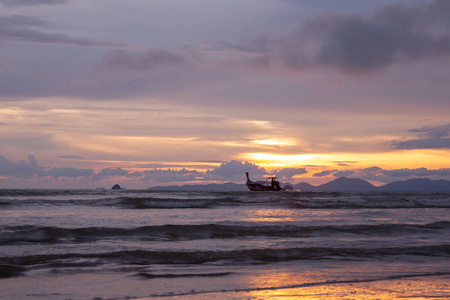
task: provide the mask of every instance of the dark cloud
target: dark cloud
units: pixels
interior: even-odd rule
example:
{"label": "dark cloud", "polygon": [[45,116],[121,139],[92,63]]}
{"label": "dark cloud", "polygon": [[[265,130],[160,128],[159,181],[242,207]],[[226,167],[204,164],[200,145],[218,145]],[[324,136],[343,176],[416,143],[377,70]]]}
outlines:
{"label": "dark cloud", "polygon": [[382,172],[385,176],[392,177],[417,177],[436,176],[440,176],[444,177],[446,176],[450,176],[450,168],[435,169],[430,170],[426,168],[415,168],[417,169],[401,168],[403,169],[387,170],[383,170]]}
{"label": "dark cloud", "polygon": [[418,138],[396,141],[393,142],[393,146],[397,149],[403,149],[407,150],[416,149],[427,149],[446,148],[450,148],[450,124],[446,124],[448,125],[429,127],[430,126],[423,127],[419,129],[411,129],[407,131],[409,132],[416,133],[420,136]]}
{"label": "dark cloud", "polygon": [[36,175],[40,175],[44,173],[45,169],[37,164],[35,157],[29,154],[26,161],[14,162],[7,159],[4,156],[0,155],[0,175],[8,176],[23,177],[27,178],[32,177]]}
{"label": "dark cloud", "polygon": [[397,149],[409,150],[416,149],[429,149],[446,148],[450,148],[450,138],[441,138],[439,139],[413,139],[402,141],[397,141],[393,143],[394,147]]}
{"label": "dark cloud", "polygon": [[86,47],[90,46],[97,47],[119,46],[116,44],[81,38],[75,38],[65,34],[51,32],[50,30],[53,28],[53,24],[47,20],[42,18],[32,16],[20,15],[0,15],[0,42],[4,41],[27,42],[47,44],[57,44],[75,46]]}
{"label": "dark cloud", "polygon": [[363,171],[370,172],[377,172],[382,170],[383,169],[377,166],[372,166],[374,167],[371,167],[363,169]]}
{"label": "dark cloud", "polygon": [[334,161],[336,162],[332,162],[334,163],[338,166],[349,166],[359,163],[356,161]]}
{"label": "dark cloud", "polygon": [[334,177],[344,177],[349,176],[354,174],[355,172],[351,170],[348,170],[344,171],[338,171],[334,173],[333,174]]}
{"label": "dark cloud", "polygon": [[95,175],[95,179],[96,179],[113,176],[128,176],[129,174],[129,172],[128,171],[121,168],[105,168],[101,170]]}
{"label": "dark cloud", "polygon": [[133,53],[126,51],[119,50],[113,51],[105,55],[100,65],[100,69],[104,69],[109,70],[113,69],[120,70],[145,71],[153,70],[160,67],[167,66],[178,66],[183,65],[187,62],[184,56],[165,49],[149,49],[140,53]]}
{"label": "dark cloud", "polygon": [[29,6],[43,5],[44,4],[48,5],[63,4],[68,3],[68,0],[0,0],[0,4],[4,6],[10,7]]}
{"label": "dark cloud", "polygon": [[420,128],[422,129],[411,129],[407,132],[420,133],[423,137],[428,138],[437,138],[448,137],[450,134],[450,124],[446,124],[448,125],[429,127],[431,126],[427,126]]}
{"label": "dark cloud", "polygon": [[435,169],[419,168],[411,169],[407,168],[397,169],[384,169],[377,166],[363,169],[354,169],[354,177],[358,177],[367,180],[374,180],[387,183],[396,180],[402,180],[411,178],[424,177],[437,179],[450,178],[450,169],[448,168]]}
{"label": "dark cloud", "polygon": [[324,177],[329,175],[333,173],[334,172],[336,171],[330,170],[326,170],[318,173],[313,174],[313,177]]}
{"label": "dark cloud", "polygon": [[285,168],[275,172],[278,174],[276,174],[280,179],[287,180],[291,179],[296,175],[300,175],[308,173],[308,171],[304,168]]}
{"label": "dark cloud", "polygon": [[[269,42],[261,43],[252,42],[252,46],[242,47],[233,46],[233,49],[246,50],[251,53],[263,52],[260,66],[268,66],[267,56],[270,52],[272,61],[279,61],[287,68],[297,70],[326,67],[333,67],[345,72],[368,72],[381,69],[397,62],[410,62],[430,57],[445,56],[450,56],[450,2],[446,0],[422,1],[416,5],[401,3],[391,4],[377,9],[367,16],[335,14],[324,14],[310,19],[297,31],[282,38],[273,39]],[[259,62],[255,58],[254,63]]]}
{"label": "dark cloud", "polygon": [[45,176],[50,176],[55,178],[66,177],[74,178],[81,177],[89,177],[93,175],[94,174],[93,170],[89,169],[81,169],[70,167],[54,167],[56,168],[51,168],[40,174],[38,175]]}

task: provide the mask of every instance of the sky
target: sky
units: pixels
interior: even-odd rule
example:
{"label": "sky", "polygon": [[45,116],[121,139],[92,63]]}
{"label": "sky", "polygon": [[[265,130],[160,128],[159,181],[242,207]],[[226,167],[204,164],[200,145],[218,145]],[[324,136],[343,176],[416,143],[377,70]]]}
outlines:
{"label": "sky", "polygon": [[151,186],[234,182],[243,184],[246,171],[256,180],[276,174],[282,182],[321,184],[342,176],[362,178],[376,185],[419,177],[450,180],[450,1],[444,0],[339,0],[72,0],[0,0],[0,188],[110,188],[115,182],[126,188],[147,188]]}

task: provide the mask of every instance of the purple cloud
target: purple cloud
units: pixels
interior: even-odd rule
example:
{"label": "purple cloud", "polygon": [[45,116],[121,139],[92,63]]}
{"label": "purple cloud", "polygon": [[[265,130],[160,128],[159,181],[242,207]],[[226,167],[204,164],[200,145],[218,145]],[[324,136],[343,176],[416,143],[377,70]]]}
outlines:
{"label": "purple cloud", "polygon": [[419,138],[396,141],[393,142],[393,146],[397,149],[403,149],[407,150],[416,149],[427,149],[446,148],[450,148],[450,124],[446,124],[448,125],[429,127],[427,126],[420,129],[411,129],[407,132],[419,133]]}
{"label": "purple cloud", "polygon": [[450,138],[443,138],[441,139],[414,139],[402,141],[397,141],[393,143],[394,147],[397,149],[409,150],[416,149],[429,149],[446,148],[450,148]]}
{"label": "purple cloud", "polygon": [[418,168],[414,169],[405,168],[401,169],[389,170],[383,170],[383,172],[382,172],[385,176],[392,177],[412,177],[410,176],[416,177],[437,176],[450,176],[450,169],[448,168],[444,168],[440,169],[430,170],[426,168]]}
{"label": "purple cloud", "polygon": [[41,175],[44,173],[45,169],[37,164],[35,157],[29,154],[26,161],[16,162],[11,161],[5,158],[4,156],[0,155],[0,175],[20,177],[30,178],[36,175]]}
{"label": "purple cloud", "polygon": [[344,177],[352,175],[355,173],[353,170],[347,170],[345,171],[338,171],[334,173],[333,174],[334,177]]}
{"label": "purple cloud", "polygon": [[119,46],[116,44],[83,38],[75,38],[65,34],[49,32],[48,29],[52,28],[53,24],[47,20],[42,18],[32,16],[20,15],[0,15],[0,42],[5,41],[28,42],[46,44],[55,44],[85,47],[93,46],[100,47]]}
{"label": "purple cloud", "polygon": [[[410,62],[431,57],[450,56],[450,2],[446,0],[423,1],[416,5],[397,3],[384,6],[375,10],[369,16],[348,15],[327,13],[310,19],[299,30],[281,38],[273,39],[258,39],[266,42],[250,42],[251,46],[238,46],[226,44],[222,45],[255,54],[261,52],[259,60],[255,58],[252,63],[257,65],[259,61],[262,67],[279,62],[285,67],[292,70],[302,70],[315,68],[332,67],[347,73],[362,72],[369,72],[382,69],[396,62]],[[269,53],[271,63],[267,63]]]}
{"label": "purple cloud", "polygon": [[299,175],[308,173],[308,171],[304,168],[285,168],[278,171],[277,172],[277,176],[281,179],[285,180],[292,179],[295,175]]}
{"label": "purple cloud", "polygon": [[428,126],[423,127],[420,129],[411,129],[407,131],[409,132],[420,133],[426,138],[437,138],[448,137],[450,134],[450,124],[446,124],[448,125],[430,127]]}
{"label": "purple cloud", "polygon": [[172,51],[161,49],[149,49],[141,53],[133,53],[126,51],[118,50],[110,52],[105,55],[100,65],[100,70],[121,70],[144,71],[154,70],[154,69],[165,66],[178,66],[183,65],[187,62],[185,57]]}
{"label": "purple cloud", "polygon": [[148,170],[141,172],[137,172],[130,174],[136,176],[144,176],[140,179],[143,181],[166,182],[166,183],[171,182],[175,182],[194,181],[199,177],[203,175],[203,174],[195,170],[188,170],[184,168],[180,170],[170,170],[172,169],[166,170],[158,169]]}
{"label": "purple cloud", "polygon": [[129,174],[129,172],[128,171],[121,168],[105,168],[101,170],[100,170],[95,176],[96,179],[105,177],[116,176],[128,176]]}
{"label": "purple cloud", "polygon": [[205,178],[214,180],[224,180],[239,181],[245,179],[245,172],[249,172],[253,178],[261,178],[268,173],[266,170],[254,164],[247,162],[244,163],[242,162],[234,160],[226,163],[223,163],[219,166],[210,171],[206,171]]}
{"label": "purple cloud", "polygon": [[50,176],[55,178],[64,177],[69,177],[73,178],[82,177],[89,177],[93,175],[94,174],[93,170],[89,169],[81,169],[70,167],[54,167],[56,168],[51,168],[40,174],[38,175],[45,176]]}
{"label": "purple cloud", "polygon": [[327,170],[317,173],[313,174],[313,177],[324,177],[333,173],[335,171],[331,170]]}
{"label": "purple cloud", "polygon": [[68,0],[0,0],[0,4],[7,7],[31,6],[42,5],[50,5],[63,4],[68,3]]}

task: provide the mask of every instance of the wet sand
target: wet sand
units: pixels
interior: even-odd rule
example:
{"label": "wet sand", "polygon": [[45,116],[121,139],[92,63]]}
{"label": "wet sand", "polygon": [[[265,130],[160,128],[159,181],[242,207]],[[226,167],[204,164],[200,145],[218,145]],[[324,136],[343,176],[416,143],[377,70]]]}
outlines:
{"label": "wet sand", "polygon": [[45,274],[31,271],[25,276],[14,277],[0,281],[2,293],[1,299],[96,299],[207,299],[450,299],[450,274],[448,261],[431,259],[427,261],[421,260],[408,265],[391,261],[381,261],[375,266],[373,262],[359,261],[351,261],[333,262],[325,261],[306,262],[298,261],[246,267],[209,267],[206,273],[200,266],[184,268],[180,265],[176,270],[173,266],[153,268],[128,267],[121,270],[104,270],[97,272],[87,269],[86,273],[70,272],[70,268]]}

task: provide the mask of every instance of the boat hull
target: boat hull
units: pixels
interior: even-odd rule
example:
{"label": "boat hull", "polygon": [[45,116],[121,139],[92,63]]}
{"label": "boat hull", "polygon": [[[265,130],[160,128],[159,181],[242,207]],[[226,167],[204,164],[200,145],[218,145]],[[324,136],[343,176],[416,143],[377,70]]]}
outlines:
{"label": "boat hull", "polygon": [[276,177],[270,177],[270,184],[262,184],[258,182],[251,181],[249,178],[249,175],[247,171],[246,173],[247,180],[246,185],[250,191],[282,191],[283,189],[278,181]]}
{"label": "boat hull", "polygon": [[255,183],[247,183],[246,185],[249,189],[251,191],[279,191],[284,190],[280,187],[278,187],[266,186],[261,184]]}

